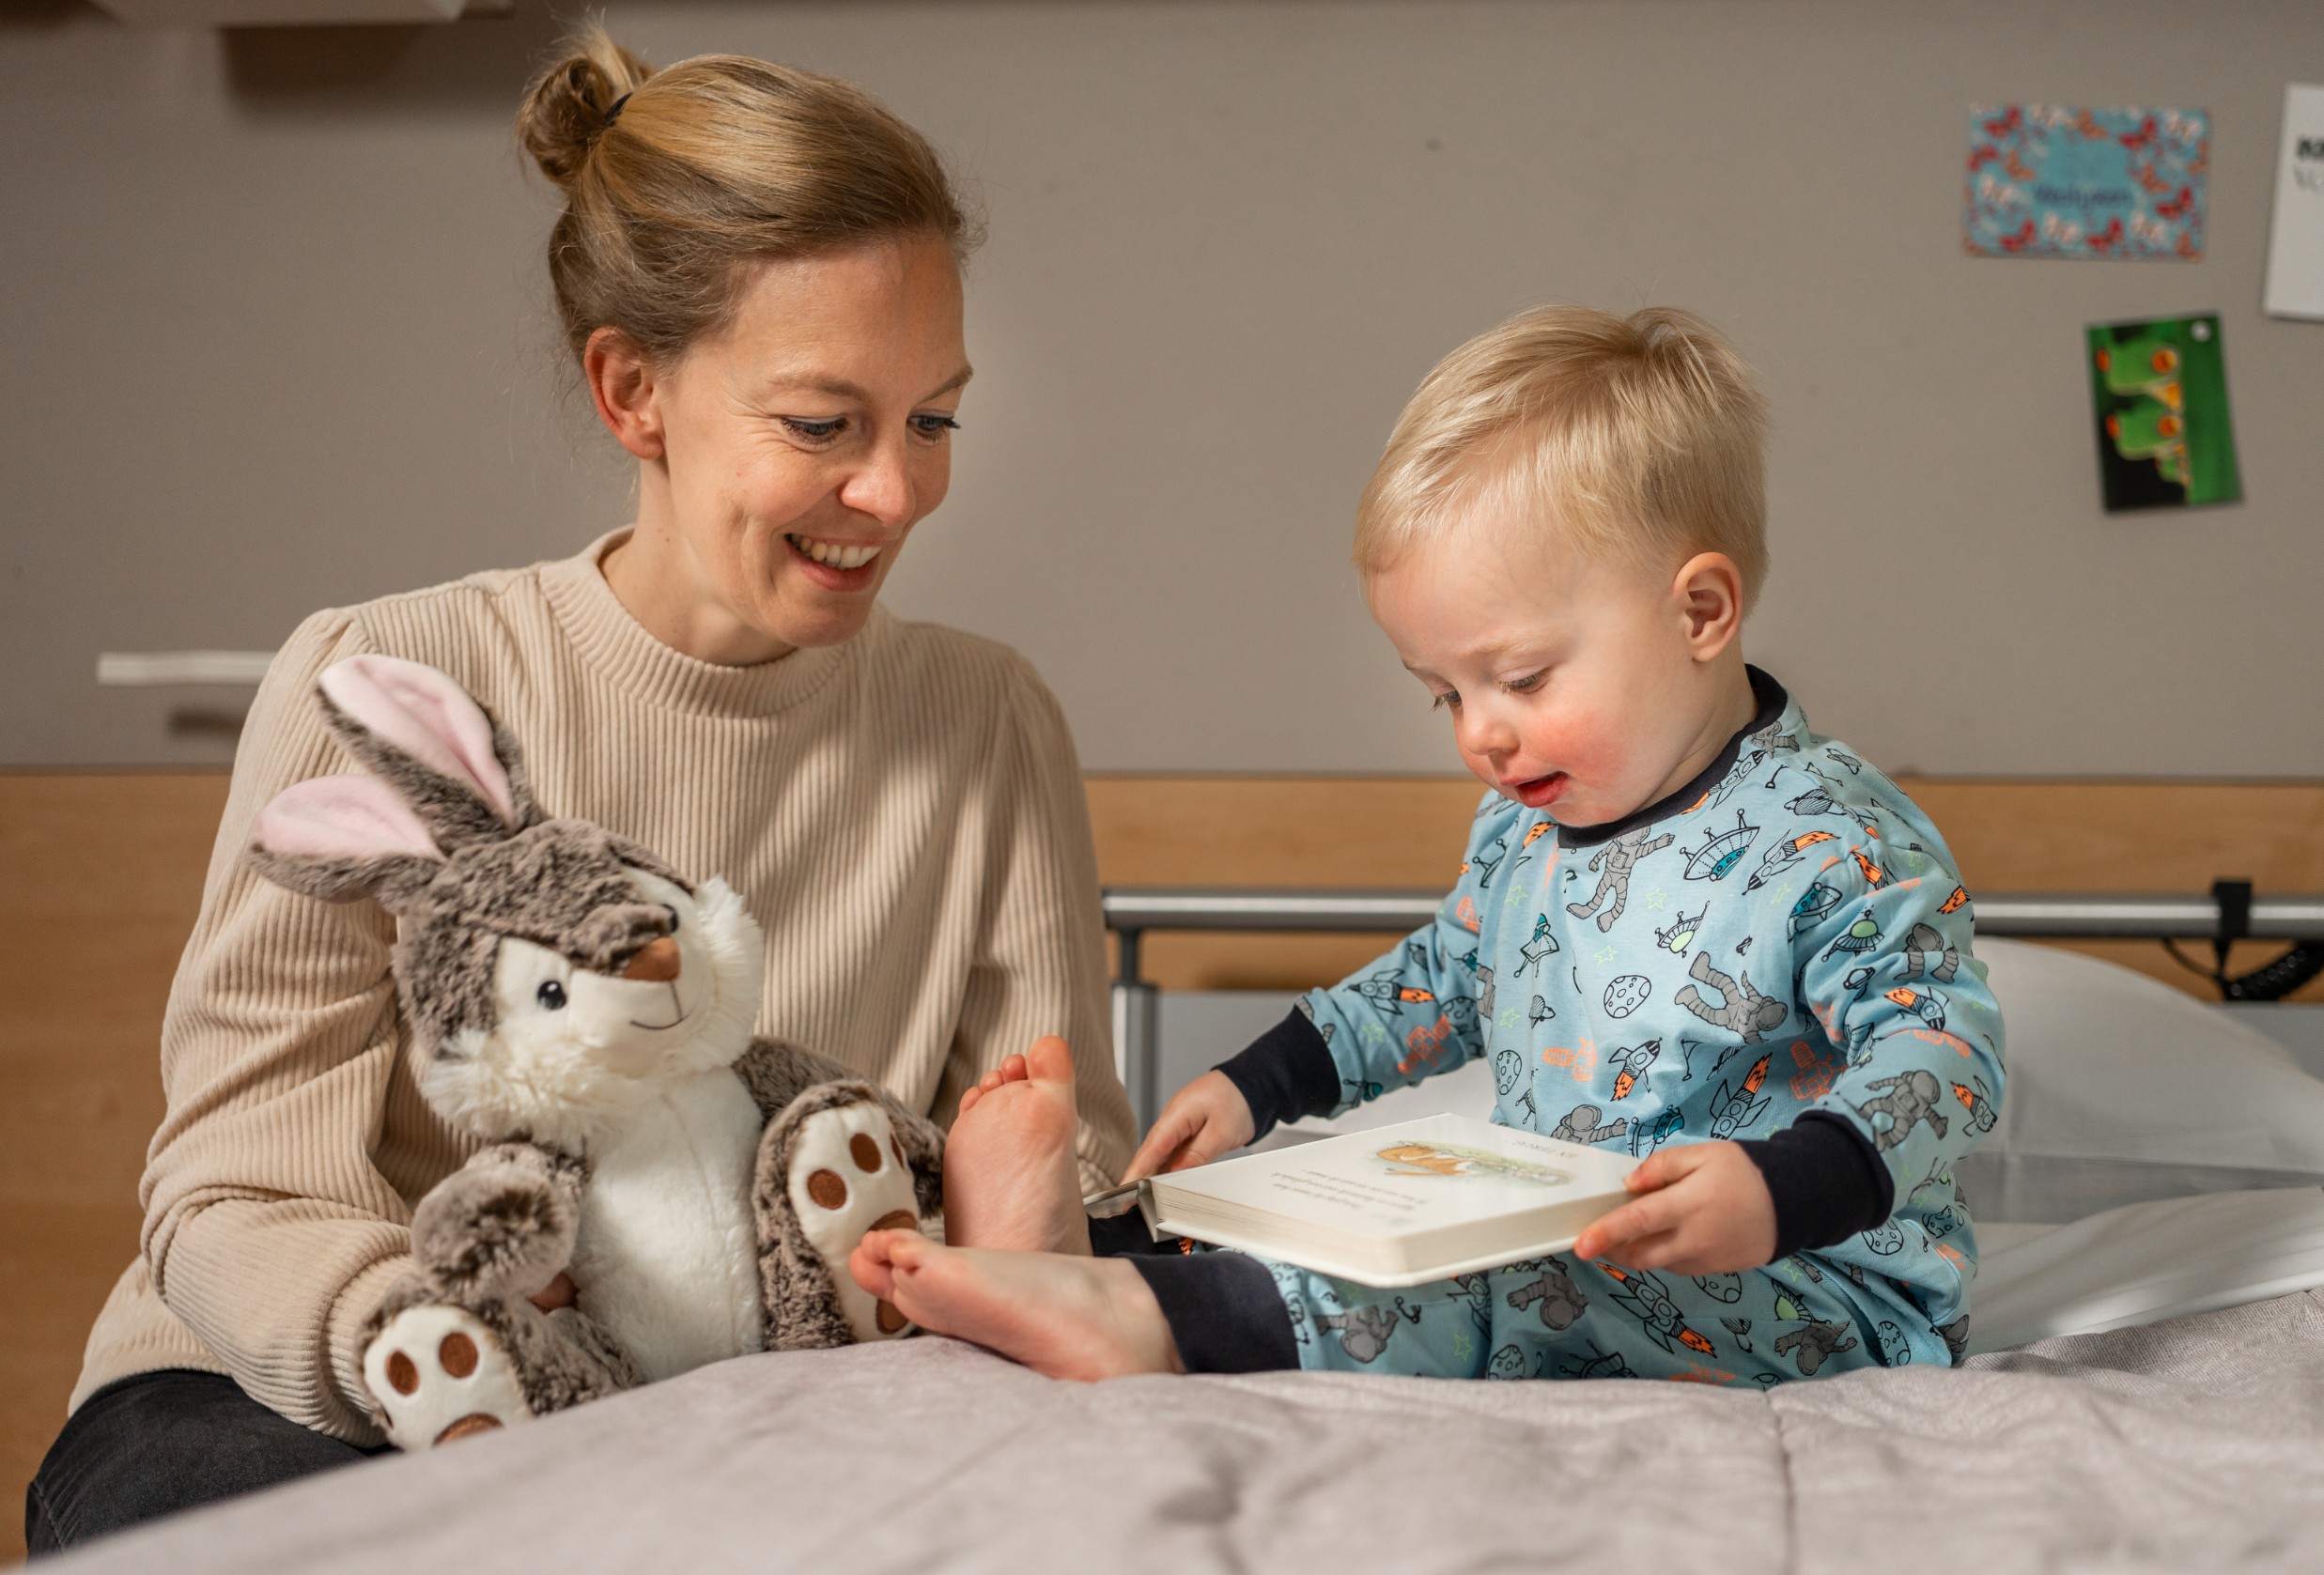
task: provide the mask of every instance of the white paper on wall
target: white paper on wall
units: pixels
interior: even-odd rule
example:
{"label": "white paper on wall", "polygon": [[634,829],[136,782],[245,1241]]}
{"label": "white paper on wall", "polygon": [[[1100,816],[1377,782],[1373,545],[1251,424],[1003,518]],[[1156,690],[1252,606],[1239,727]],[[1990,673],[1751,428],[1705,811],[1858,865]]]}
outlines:
{"label": "white paper on wall", "polygon": [[2287,87],[2269,267],[2262,309],[2269,315],[2324,319],[2324,85],[2291,85]]}

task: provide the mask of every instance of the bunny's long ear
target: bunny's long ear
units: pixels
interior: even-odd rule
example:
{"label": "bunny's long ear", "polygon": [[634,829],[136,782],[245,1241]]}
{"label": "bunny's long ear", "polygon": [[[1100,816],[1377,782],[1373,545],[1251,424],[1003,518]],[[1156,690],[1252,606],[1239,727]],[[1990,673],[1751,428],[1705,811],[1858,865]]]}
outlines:
{"label": "bunny's long ear", "polygon": [[516,742],[447,674],[418,662],[368,654],[333,664],[320,675],[319,685],[332,723],[351,750],[411,804],[444,850],[505,838],[540,818],[526,785]]}
{"label": "bunny's long ear", "polygon": [[374,895],[392,912],[443,867],[443,853],[415,812],[388,785],[369,778],[336,775],[296,783],[262,808],[252,823],[250,858],[261,874],[292,891],[341,903]]}

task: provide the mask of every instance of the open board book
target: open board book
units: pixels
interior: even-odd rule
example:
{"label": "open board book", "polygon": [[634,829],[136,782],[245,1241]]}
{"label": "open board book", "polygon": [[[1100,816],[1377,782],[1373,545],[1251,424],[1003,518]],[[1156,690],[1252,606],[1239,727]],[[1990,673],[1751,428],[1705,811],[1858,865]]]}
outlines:
{"label": "open board book", "polygon": [[1138,1202],[1151,1228],[1291,1263],[1356,1283],[1381,1288],[1407,1287],[1566,1249],[1588,1224],[1627,1199],[1622,1179],[1635,1163],[1630,1157],[1460,1116],[1440,1115],[1152,1177],[1140,1185]]}

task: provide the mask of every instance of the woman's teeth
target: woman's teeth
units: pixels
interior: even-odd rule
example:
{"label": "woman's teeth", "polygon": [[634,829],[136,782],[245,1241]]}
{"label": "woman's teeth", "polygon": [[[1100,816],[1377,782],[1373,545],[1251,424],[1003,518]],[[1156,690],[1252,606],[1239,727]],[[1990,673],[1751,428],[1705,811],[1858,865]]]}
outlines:
{"label": "woman's teeth", "polygon": [[851,545],[821,541],[792,533],[785,538],[804,555],[820,564],[839,570],[853,570],[870,563],[883,549],[877,546]]}

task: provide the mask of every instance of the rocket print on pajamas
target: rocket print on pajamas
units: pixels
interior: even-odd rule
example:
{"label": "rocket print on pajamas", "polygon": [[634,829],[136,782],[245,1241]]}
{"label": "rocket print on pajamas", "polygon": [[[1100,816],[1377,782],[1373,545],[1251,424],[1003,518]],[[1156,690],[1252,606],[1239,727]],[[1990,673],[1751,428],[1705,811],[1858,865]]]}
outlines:
{"label": "rocket print on pajamas", "polygon": [[1661,803],[1607,828],[1564,827],[1489,794],[1475,817],[1464,872],[1433,923],[1349,981],[1304,998],[1353,1102],[1486,1057],[1494,1072],[1495,1120],[1641,1159],[1670,1144],[1767,1137],[1805,1116],[1846,1123],[1891,1175],[1896,1207],[1877,1229],[1751,1272],[1694,1277],[1557,1257],[1387,1294],[1271,1264],[1310,1367],[1497,1378],[1654,1377],[1758,1387],[1873,1365],[1948,1365],[1965,1347],[1976,1245],[1950,1168],[1995,1126],[2005,1093],[2002,1022],[1972,948],[1973,903],[1936,826],[1872,765],[1810,730],[1797,704],[1755,669],[1760,713],[1705,773]]}
{"label": "rocket print on pajamas", "polygon": [[1278,1263],[1267,1264],[1286,1302],[1308,1369],[1513,1380],[1543,1377],[1658,1379],[1758,1388],[1866,1367],[1946,1361],[1966,1339],[1965,1319],[1915,1345],[1905,1334],[1907,1320],[1892,1308],[1867,1321],[1851,1298],[1863,1294],[1848,1280],[1796,1285],[1771,1271],[1696,1278],[1555,1256],[1409,1289],[1375,1290]]}

